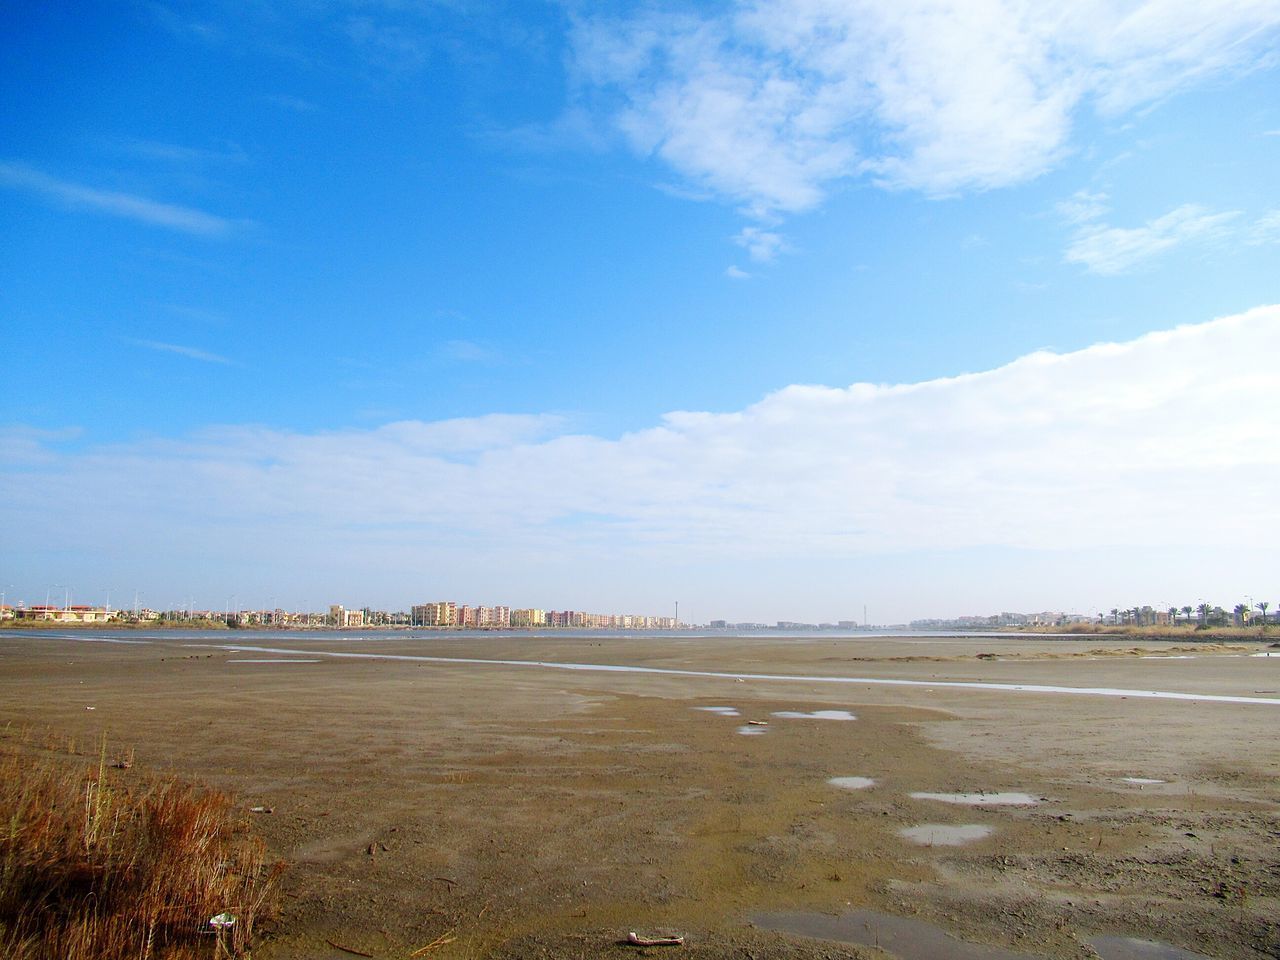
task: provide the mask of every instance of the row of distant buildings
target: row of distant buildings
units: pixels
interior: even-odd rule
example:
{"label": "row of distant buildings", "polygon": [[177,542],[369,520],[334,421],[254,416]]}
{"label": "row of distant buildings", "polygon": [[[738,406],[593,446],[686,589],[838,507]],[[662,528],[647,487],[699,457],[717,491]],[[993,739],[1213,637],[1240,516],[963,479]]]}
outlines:
{"label": "row of distant buildings", "polygon": [[1267,625],[1268,621],[1267,611],[1272,605],[1268,602],[1253,603],[1251,598],[1249,603],[1238,603],[1231,610],[1203,601],[1195,605],[1156,607],[1148,605],[1112,609],[1095,615],[1057,612],[1023,613],[1002,612],[998,614],[938,619],[913,620],[908,626],[915,630],[963,630],[1032,627],[1068,627],[1074,624],[1093,624],[1103,626],[1163,627],[1196,625],[1207,627]]}
{"label": "row of distant buildings", "polygon": [[923,619],[910,621],[909,628],[915,630],[963,630],[1030,627],[1065,627],[1072,624],[1094,622],[1089,615],[1051,611],[1034,613],[1001,612],[997,614],[964,616],[942,619]]}
{"label": "row of distant buildings", "polygon": [[113,618],[108,608],[85,605],[77,605],[55,606],[47,604],[21,606],[0,605],[0,620],[18,619],[75,623],[107,623]]}
{"label": "row of distant buildings", "polygon": [[383,626],[422,628],[495,630],[534,628],[572,628],[606,630],[669,630],[678,627],[677,618],[629,614],[602,614],[568,610],[546,610],[538,608],[513,608],[503,605],[492,606],[460,604],[455,601],[437,601],[412,606],[408,613],[392,613],[367,609],[348,609],[341,605],[331,605],[323,625],[341,628],[357,628]]}
{"label": "row of distant buildings", "polygon": [[453,601],[439,601],[413,606],[410,612],[410,626],[475,629],[535,628],[630,629],[638,630],[675,629],[678,625],[676,618],[631,614],[604,614],[570,610],[546,610],[538,608],[511,608],[501,605],[493,606],[458,604]]}
{"label": "row of distant buildings", "polygon": [[190,609],[159,611],[145,608],[113,611],[106,607],[83,605],[0,605],[0,620],[11,619],[80,624],[103,624],[122,621],[141,622],[171,621],[176,622],[218,621],[236,627],[325,627],[352,628],[379,627],[411,627],[469,629],[574,628],[605,630],[669,630],[678,627],[677,618],[627,614],[601,614],[569,610],[549,610],[500,606],[473,606],[452,601],[440,601],[412,606],[409,612],[392,612],[369,609],[348,609],[341,605],[331,605],[327,612],[291,612],[280,609],[268,610],[215,611]]}
{"label": "row of distant buildings", "polygon": [[772,631],[776,630],[795,631],[853,631],[871,629],[866,625],[854,620],[841,620],[834,622],[821,622],[817,623],[783,620],[772,623],[756,622],[735,622],[719,619],[708,622],[708,628],[741,631]]}

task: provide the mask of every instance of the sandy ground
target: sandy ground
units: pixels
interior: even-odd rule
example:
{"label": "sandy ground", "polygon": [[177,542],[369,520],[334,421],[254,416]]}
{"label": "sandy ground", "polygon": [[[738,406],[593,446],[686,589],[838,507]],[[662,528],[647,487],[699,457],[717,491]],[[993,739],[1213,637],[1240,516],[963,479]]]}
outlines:
{"label": "sandy ground", "polygon": [[[114,745],[136,748],[137,769],[169,770],[229,789],[248,807],[270,806],[253,821],[288,866],[280,915],[254,951],[258,959],[351,957],[329,943],[378,957],[402,957],[438,939],[429,957],[588,957],[633,954],[722,958],[885,956],[873,949],[756,929],[748,918],[758,911],[871,909],[929,921],[955,937],[1047,958],[1095,957],[1085,941],[1095,933],[1150,937],[1216,958],[1280,957],[1280,706],[948,688],[947,681],[1125,688],[1265,698],[1280,697],[1280,657],[1251,657],[1264,646],[1192,647],[1190,660],[1158,642],[1027,639],[600,639],[488,635],[431,638],[183,633],[161,637],[109,634],[146,643],[97,643],[45,635],[0,636],[0,723],[50,729],[89,744],[105,730]],[[685,670],[910,679],[923,687],[553,670],[538,667],[313,657],[315,663],[237,663],[283,655],[220,649],[226,643],[297,650],[635,665]],[[1030,792],[1034,806],[972,808],[910,797],[911,792],[1002,791]],[[909,843],[898,831],[923,824],[991,826],[991,836],[959,847]],[[685,947],[639,949],[619,944],[629,931],[685,934]],[[851,710],[854,721],[773,717],[775,711]],[[826,783],[835,776],[870,776],[875,786],[852,792]],[[695,710],[704,706],[736,707],[739,718]],[[737,732],[749,720],[768,721],[751,736]]]}

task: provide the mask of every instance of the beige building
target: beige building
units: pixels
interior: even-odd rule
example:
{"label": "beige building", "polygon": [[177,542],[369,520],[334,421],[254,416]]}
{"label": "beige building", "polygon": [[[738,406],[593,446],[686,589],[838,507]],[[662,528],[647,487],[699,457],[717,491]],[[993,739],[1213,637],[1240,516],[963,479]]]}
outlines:
{"label": "beige building", "polygon": [[49,605],[35,605],[28,608],[19,608],[13,612],[18,619],[22,619],[74,623],[98,623],[107,622],[111,617],[106,608],[81,605],[75,605],[60,607]]}
{"label": "beige building", "polygon": [[418,626],[450,627],[458,625],[458,608],[456,603],[452,601],[440,601],[438,602],[416,605],[411,608],[411,625]]}
{"label": "beige building", "polygon": [[528,608],[512,610],[510,616],[511,627],[541,627],[546,625],[546,611],[539,609]]}
{"label": "beige building", "polygon": [[328,620],[329,624],[339,628],[364,627],[364,610],[347,610],[341,605],[330,605]]}

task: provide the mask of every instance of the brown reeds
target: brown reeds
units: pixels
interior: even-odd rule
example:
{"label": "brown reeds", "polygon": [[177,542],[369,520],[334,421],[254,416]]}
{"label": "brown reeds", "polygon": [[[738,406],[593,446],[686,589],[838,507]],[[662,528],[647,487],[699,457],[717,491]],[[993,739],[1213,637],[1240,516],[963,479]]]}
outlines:
{"label": "brown reeds", "polygon": [[[0,743],[0,955],[17,960],[177,960],[199,957],[247,957],[256,921],[266,913],[279,867],[266,864],[264,843],[252,835],[226,794],[171,778],[150,778],[108,764],[105,739],[94,762]],[[211,917],[231,913],[235,923],[220,931],[210,926]]]}

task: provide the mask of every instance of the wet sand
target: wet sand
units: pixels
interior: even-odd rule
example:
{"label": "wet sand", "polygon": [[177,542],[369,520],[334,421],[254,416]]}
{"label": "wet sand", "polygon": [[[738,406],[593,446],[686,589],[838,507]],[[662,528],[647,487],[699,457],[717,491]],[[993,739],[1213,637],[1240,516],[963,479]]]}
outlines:
{"label": "wet sand", "polygon": [[[1268,957],[1280,953],[1280,748],[1280,658],[1250,657],[1264,648],[1032,638],[567,638],[497,635],[431,636],[102,634],[134,643],[85,643],[90,634],[0,636],[0,722],[51,730],[89,742],[106,730],[113,744],[136,749],[137,769],[170,770],[231,790],[249,807],[271,807],[253,822],[289,866],[280,918],[254,953],[261,958],[347,957],[326,940],[381,957],[402,957],[438,938],[456,938],[428,952],[431,957],[587,957],[637,952],[619,943],[629,931],[685,934],[681,955],[702,957],[881,956],[873,946],[817,940],[752,925],[751,916],[781,911],[831,915],[866,909],[929,923],[954,939],[1047,958],[1090,958],[1092,936],[1153,938],[1212,957]],[[956,845],[920,843],[902,832],[926,825],[989,828]],[[956,804],[910,794],[986,794],[1029,793],[1034,805]],[[641,667],[673,673],[572,670],[458,659]],[[1130,696],[1125,690],[1243,699],[1236,702]],[[1110,696],[1008,689],[1021,686],[1108,689]],[[447,658],[454,662],[333,657],[335,653]],[[709,677],[696,674],[803,675],[809,680]],[[872,785],[846,790],[827,781],[841,777],[870,778]],[[908,680],[920,686],[828,680]]]}

